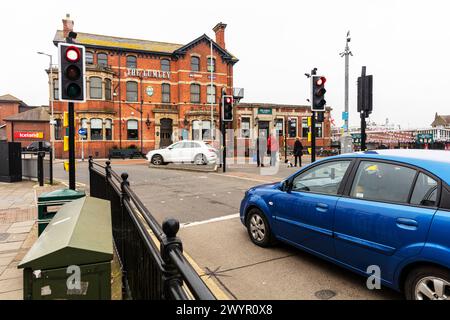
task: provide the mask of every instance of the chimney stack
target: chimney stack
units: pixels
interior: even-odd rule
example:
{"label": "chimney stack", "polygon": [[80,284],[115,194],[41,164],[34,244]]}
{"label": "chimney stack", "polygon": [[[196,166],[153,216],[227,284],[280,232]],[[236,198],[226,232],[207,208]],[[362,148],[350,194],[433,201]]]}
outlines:
{"label": "chimney stack", "polygon": [[63,34],[64,38],[67,38],[69,33],[73,31],[74,21],[70,19],[70,14],[66,14],[66,15],[65,19],[62,20],[63,24]]}
{"label": "chimney stack", "polygon": [[214,33],[215,31],[216,39],[216,43],[221,47],[224,49],[225,49],[225,29],[227,25],[221,22],[220,21],[213,29]]}

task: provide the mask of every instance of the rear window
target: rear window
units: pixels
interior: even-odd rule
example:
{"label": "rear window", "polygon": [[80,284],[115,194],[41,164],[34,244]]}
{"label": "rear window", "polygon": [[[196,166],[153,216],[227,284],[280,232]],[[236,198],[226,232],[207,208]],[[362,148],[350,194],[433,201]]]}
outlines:
{"label": "rear window", "polygon": [[430,206],[433,207],[437,205],[438,182],[434,179],[423,173],[420,173],[418,176],[411,199],[411,204],[426,206]]}

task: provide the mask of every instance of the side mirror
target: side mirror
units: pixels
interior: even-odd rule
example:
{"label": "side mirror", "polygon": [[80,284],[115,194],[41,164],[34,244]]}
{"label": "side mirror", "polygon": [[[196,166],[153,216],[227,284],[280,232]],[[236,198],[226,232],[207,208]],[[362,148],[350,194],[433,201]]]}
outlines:
{"label": "side mirror", "polygon": [[167,149],[172,150],[173,148],[174,147],[169,147],[171,146],[167,147]]}
{"label": "side mirror", "polygon": [[289,192],[291,189],[292,184],[290,180],[289,179],[282,181],[281,189],[282,191]]}

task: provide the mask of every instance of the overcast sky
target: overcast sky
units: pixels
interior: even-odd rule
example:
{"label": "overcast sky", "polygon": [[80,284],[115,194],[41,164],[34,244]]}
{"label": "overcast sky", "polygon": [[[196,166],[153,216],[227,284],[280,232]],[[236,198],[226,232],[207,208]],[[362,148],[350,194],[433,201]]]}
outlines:
{"label": "overcast sky", "polygon": [[383,124],[386,118],[405,127],[426,127],[433,121],[435,112],[450,115],[450,96],[447,91],[450,86],[450,6],[449,1],[439,0],[416,1],[412,0],[368,0],[256,1],[230,0],[224,1],[206,0],[136,1],[63,0],[45,1],[3,0],[0,5],[0,35],[1,39],[0,62],[0,95],[10,93],[32,105],[48,104],[48,83],[44,70],[48,65],[48,58],[35,53],[40,50],[53,54],[56,63],[57,53],[52,41],[56,29],[62,29],[61,19],[69,12],[75,23],[75,31],[185,44],[205,33],[213,38],[212,26],[221,21],[228,24],[225,35],[227,49],[241,60],[235,65],[234,86],[245,88],[245,102],[261,102],[305,104],[309,93],[309,83],[304,74],[314,67],[328,78],[326,100],[333,109],[332,115],[338,124],[342,123],[341,114],[344,109],[344,59],[338,55],[344,50],[347,30],[351,31],[351,49],[354,55],[350,62],[350,124],[357,124],[359,120],[356,110],[356,81],[363,65],[367,65],[367,74],[374,74],[374,110],[371,119]]}

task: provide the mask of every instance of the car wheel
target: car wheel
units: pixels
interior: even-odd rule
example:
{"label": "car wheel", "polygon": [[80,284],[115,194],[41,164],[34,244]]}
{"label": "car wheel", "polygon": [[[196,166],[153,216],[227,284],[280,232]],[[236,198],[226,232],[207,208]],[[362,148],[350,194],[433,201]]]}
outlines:
{"label": "car wheel", "polygon": [[206,157],[202,154],[197,154],[199,155],[196,155],[194,159],[194,163],[198,165],[206,165],[207,163]]}
{"label": "car wheel", "polygon": [[408,300],[450,300],[450,270],[433,266],[427,266],[414,269],[407,276],[405,284],[405,295]]}
{"label": "car wheel", "polygon": [[264,247],[268,247],[274,244],[275,242],[274,238],[271,232],[269,224],[266,218],[262,212],[258,208],[253,208],[248,212],[246,224],[248,233],[250,238],[253,243],[259,246]]}
{"label": "car wheel", "polygon": [[161,155],[154,155],[151,160],[152,164],[155,165],[162,165],[163,163],[163,159]]}

